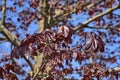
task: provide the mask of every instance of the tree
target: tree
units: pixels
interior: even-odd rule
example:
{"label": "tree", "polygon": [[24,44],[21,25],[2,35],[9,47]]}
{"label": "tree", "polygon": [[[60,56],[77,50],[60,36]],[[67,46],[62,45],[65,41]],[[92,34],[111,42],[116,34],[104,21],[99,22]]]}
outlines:
{"label": "tree", "polygon": [[[120,62],[119,64],[120,40],[120,12],[119,14],[120,8],[120,0],[1,0],[0,2],[1,8],[0,8],[2,16],[0,22],[0,31],[1,35],[0,39],[1,43],[10,42],[11,50],[10,54],[6,54],[2,52],[0,52],[4,54],[0,60],[1,63],[0,68],[0,78],[10,80],[18,80],[18,77],[21,78],[20,75],[22,75],[25,80],[60,80],[70,80],[75,79],[86,80],[91,80],[95,79],[102,80],[103,78],[108,79],[119,80],[119,75],[120,67],[119,69]],[[23,64],[16,62],[21,60],[24,59]],[[34,32],[34,28],[37,24],[37,30]],[[29,30],[33,30],[34,34],[32,34]],[[73,74],[76,76],[68,76]],[[29,72],[28,68],[32,69]],[[76,75],[80,75],[77,77]]]}

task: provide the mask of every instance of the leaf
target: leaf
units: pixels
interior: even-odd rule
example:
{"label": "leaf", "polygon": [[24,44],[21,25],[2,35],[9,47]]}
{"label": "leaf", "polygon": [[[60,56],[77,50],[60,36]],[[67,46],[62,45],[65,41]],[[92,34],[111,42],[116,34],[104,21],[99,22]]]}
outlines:
{"label": "leaf", "polygon": [[98,48],[97,40],[95,39],[94,38],[93,49],[95,52],[96,52]]}
{"label": "leaf", "polygon": [[90,9],[92,10],[89,10],[88,14],[92,17],[93,15],[94,17],[94,10]]}
{"label": "leaf", "polygon": [[22,70],[23,64],[22,66],[17,63],[18,62],[12,61],[11,66],[12,64],[13,68],[11,71],[19,75],[23,75],[24,73],[23,68]]}
{"label": "leaf", "polygon": [[26,75],[28,76],[24,79],[27,80],[31,80],[31,79],[30,75]]}
{"label": "leaf", "polygon": [[6,72],[9,73],[11,69],[13,71],[14,70],[14,66],[13,66],[9,64],[5,64],[4,67]]}
{"label": "leaf", "polygon": [[1,66],[0,69],[0,78],[3,79],[5,74],[5,72],[3,68]]}
{"label": "leaf", "polygon": [[57,34],[61,35],[66,38],[67,37],[68,37],[70,31],[68,27],[64,25],[65,26],[62,26],[58,27],[58,31]]}
{"label": "leaf", "polygon": [[105,44],[104,43],[100,37],[98,37],[96,38],[98,46],[98,47],[100,51],[100,52],[104,52],[104,48]]}
{"label": "leaf", "polygon": [[17,76],[13,73],[11,72],[6,76],[6,80],[18,80]]}
{"label": "leaf", "polygon": [[73,55],[74,53],[74,58],[77,59],[78,57],[78,52],[74,52]]}
{"label": "leaf", "polygon": [[90,52],[91,51],[91,47],[93,43],[93,38],[90,38],[85,44],[85,50],[86,52]]}
{"label": "leaf", "polygon": [[113,14],[111,13],[107,15],[108,20],[109,19],[112,19],[113,18]]}
{"label": "leaf", "polygon": [[100,37],[93,33],[92,32],[91,37],[85,44],[85,52],[92,52],[90,51],[95,52],[100,52],[98,51],[103,52],[104,50],[104,43]]}
{"label": "leaf", "polygon": [[14,58],[14,57],[18,59],[19,58],[22,56],[19,54],[23,54],[23,56],[26,52],[28,48],[28,46],[26,45],[21,45],[23,46],[19,45],[21,46],[16,47],[12,50],[11,57]]}

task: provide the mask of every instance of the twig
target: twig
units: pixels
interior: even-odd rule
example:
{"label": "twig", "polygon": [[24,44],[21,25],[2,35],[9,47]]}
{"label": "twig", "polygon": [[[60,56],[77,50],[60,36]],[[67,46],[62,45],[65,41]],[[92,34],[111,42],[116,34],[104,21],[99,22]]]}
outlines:
{"label": "twig", "polygon": [[[92,26],[88,26],[88,24],[85,28],[98,29],[103,29],[110,30],[114,30],[120,32],[120,28],[111,28],[107,26],[101,26],[103,27],[99,26],[94,27]],[[114,26],[120,26],[120,24],[116,25]]]}
{"label": "twig", "polygon": [[1,23],[3,24],[5,21],[6,14],[5,16],[6,10],[6,0],[3,0],[2,13],[2,18]]}
{"label": "twig", "polygon": [[92,55],[89,59],[91,64],[93,63],[93,58]]}
{"label": "twig", "polygon": [[33,65],[29,59],[28,60],[24,54],[23,57],[28,64],[29,64],[32,71],[34,70],[34,66]]}
{"label": "twig", "polygon": [[35,80],[40,72],[44,67],[46,63],[43,63],[43,64],[38,70],[32,79],[33,80]]}

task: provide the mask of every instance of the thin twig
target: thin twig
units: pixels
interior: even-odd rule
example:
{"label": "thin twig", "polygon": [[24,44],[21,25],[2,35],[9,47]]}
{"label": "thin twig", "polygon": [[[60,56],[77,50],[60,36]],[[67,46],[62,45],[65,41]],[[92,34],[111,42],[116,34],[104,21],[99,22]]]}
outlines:
{"label": "thin twig", "polygon": [[[100,29],[111,30],[111,31],[114,30],[120,32],[120,28],[111,28],[107,26],[101,26],[103,27],[99,26],[94,27],[92,26],[88,26],[88,25],[84,28],[96,29]],[[120,26],[120,24],[116,25],[113,27]]]}
{"label": "thin twig", "polygon": [[6,10],[6,0],[3,0],[2,13],[2,18],[1,23],[3,24],[5,21],[6,14],[5,16]]}

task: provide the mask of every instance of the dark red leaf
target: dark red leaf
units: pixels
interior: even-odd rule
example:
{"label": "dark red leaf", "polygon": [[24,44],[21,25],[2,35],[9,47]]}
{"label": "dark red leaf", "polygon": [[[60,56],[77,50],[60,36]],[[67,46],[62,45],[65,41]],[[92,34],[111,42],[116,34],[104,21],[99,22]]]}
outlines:
{"label": "dark red leaf", "polygon": [[57,34],[61,35],[66,38],[67,37],[68,37],[70,31],[68,27],[64,25],[65,26],[58,27],[58,31]]}
{"label": "dark red leaf", "polygon": [[5,75],[5,72],[3,68],[1,66],[0,69],[0,78],[3,79]]}
{"label": "dark red leaf", "polygon": [[10,72],[6,77],[6,80],[18,80],[17,76],[15,74]]}
{"label": "dark red leaf", "polygon": [[94,17],[94,10],[89,10],[88,14],[92,17],[93,15]]}
{"label": "dark red leaf", "polygon": [[9,64],[5,64],[4,67],[6,72],[9,73],[11,69],[13,71],[14,70],[14,66],[13,66]]}

